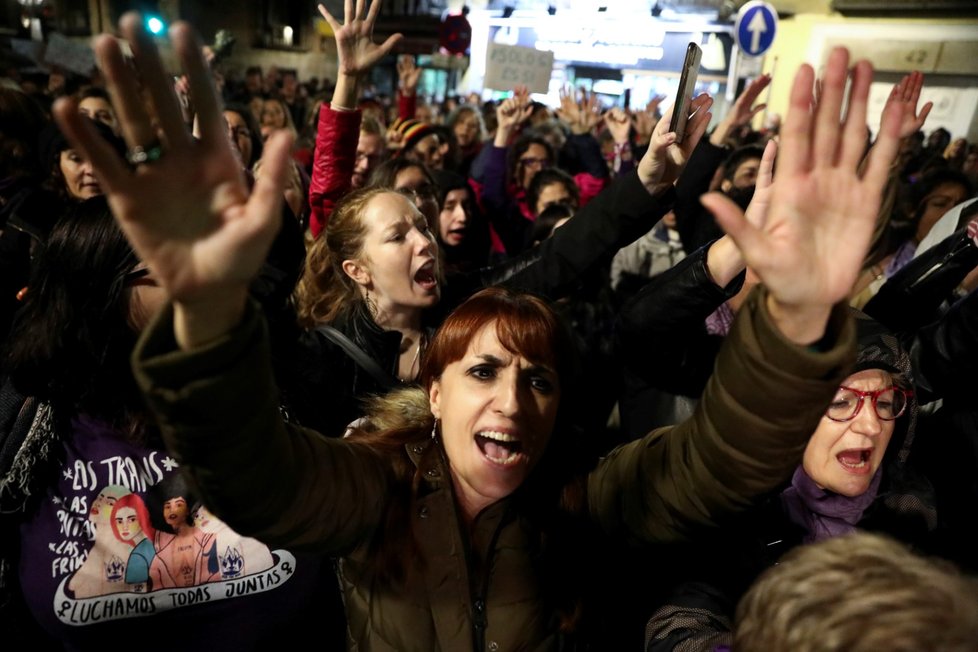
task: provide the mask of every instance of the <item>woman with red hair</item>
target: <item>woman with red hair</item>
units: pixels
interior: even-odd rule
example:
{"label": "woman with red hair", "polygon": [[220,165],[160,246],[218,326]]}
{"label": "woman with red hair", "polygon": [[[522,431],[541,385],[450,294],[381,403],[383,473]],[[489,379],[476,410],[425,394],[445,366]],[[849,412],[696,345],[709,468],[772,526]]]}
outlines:
{"label": "woman with red hair", "polygon": [[[110,519],[112,530],[118,540],[133,547],[126,565],[125,578],[126,583],[139,585],[150,582],[149,567],[155,555],[153,542],[155,531],[150,519],[149,513],[142,499],[137,494],[131,493],[118,499],[113,508]],[[147,585],[142,589],[148,591],[151,587]]]}
{"label": "woman with red hair", "polygon": [[[185,134],[152,41],[141,38],[134,17],[125,18],[122,32],[138,45],[134,66],[146,84],[168,148],[160,158],[130,171],[78,117],[70,101],[56,103],[55,114],[74,142],[94,161],[119,223],[172,302],[143,334],[133,355],[136,376],[182,471],[190,474],[204,501],[235,530],[272,544],[291,543],[336,556],[346,597],[348,643],[358,649],[447,650],[615,648],[593,611],[621,606],[630,575],[617,565],[616,549],[686,541],[702,535],[788,478],[854,355],[854,328],[844,304],[869,245],[884,182],[897,149],[901,107],[886,116],[862,176],[866,108],[873,71],[867,61],[855,63],[846,103],[849,53],[840,47],[829,54],[818,108],[811,114],[814,70],[805,64],[794,79],[769,214],[763,224],[753,224],[728,199],[712,194],[703,198],[763,282],[741,310],[694,416],[676,427],[659,429],[599,459],[585,456],[558,411],[575,401],[568,338],[545,302],[513,290],[494,288],[476,294],[449,316],[433,339],[420,376],[423,387],[374,417],[354,438],[336,440],[282,421],[264,320],[247,293],[278,228],[291,138],[276,132],[267,142],[264,174],[250,195],[237,171],[199,43],[186,24],[173,25],[173,46],[188,72],[202,138],[191,143]],[[95,45],[112,87],[136,87],[135,72],[124,63],[116,40],[102,37]],[[133,148],[154,136],[154,122],[131,103],[125,131]],[[346,4],[349,18],[380,11],[360,0]],[[413,213],[405,207],[404,229],[422,245]],[[678,158],[674,132],[654,136]],[[668,155],[660,163],[674,173],[682,162]]]}

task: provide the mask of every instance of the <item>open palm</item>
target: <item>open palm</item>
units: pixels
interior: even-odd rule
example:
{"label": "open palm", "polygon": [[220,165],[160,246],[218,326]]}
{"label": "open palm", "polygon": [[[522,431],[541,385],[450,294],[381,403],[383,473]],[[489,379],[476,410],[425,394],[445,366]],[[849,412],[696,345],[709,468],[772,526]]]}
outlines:
{"label": "open palm", "polygon": [[[188,24],[176,24],[171,31],[173,47],[186,71],[198,117],[200,138],[193,140],[180,117],[179,107],[152,40],[144,33],[139,15],[127,14],[120,22],[121,33],[131,43],[135,59],[135,72],[124,62],[116,40],[103,35],[96,43],[96,52],[120,117],[127,146],[150,148],[161,142],[164,151],[158,159],[130,168],[78,113],[73,100],[61,100],[55,107],[55,116],[68,138],[92,163],[116,218],[138,254],[173,300],[188,305],[223,301],[227,297],[243,297],[252,278],[257,274],[278,228],[291,137],[285,132],[274,133],[265,147],[263,173],[250,194],[232,150],[210,74],[201,54],[200,43]],[[136,74],[152,100],[152,115],[146,112]]]}
{"label": "open palm", "polygon": [[768,213],[762,224],[752,225],[732,203],[715,194],[703,199],[724,229],[734,238],[747,261],[769,289],[773,298],[782,304],[795,307],[830,306],[848,297],[868,248],[890,163],[897,151],[902,106],[896,103],[884,116],[884,123],[863,177],[856,173],[864,148],[867,99],[872,75],[871,65],[864,61],[856,63],[845,123],[839,121],[848,69],[848,52],[839,47],[831,53],[816,114],[809,113],[814,74],[809,65],[801,66],[792,88],[788,116],[784,125]]}
{"label": "open palm", "polygon": [[[318,5],[319,12],[328,23],[333,31],[337,49],[339,69],[341,73],[356,76],[371,68],[383,57],[387,55],[402,37],[401,33],[392,35],[382,44],[373,43],[373,29],[381,4],[381,0],[374,0],[367,11],[366,0],[356,0],[355,7],[353,0],[344,0],[344,23],[337,21],[322,4]],[[413,71],[415,86],[420,69]],[[400,72],[401,64],[397,66]]]}

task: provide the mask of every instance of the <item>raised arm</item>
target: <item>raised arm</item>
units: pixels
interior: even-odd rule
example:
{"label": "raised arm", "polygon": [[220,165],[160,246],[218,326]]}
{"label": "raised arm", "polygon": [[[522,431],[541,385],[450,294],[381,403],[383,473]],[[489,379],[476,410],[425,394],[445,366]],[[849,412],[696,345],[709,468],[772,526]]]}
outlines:
{"label": "raised arm", "polygon": [[396,33],[379,45],[373,42],[373,28],[382,0],[374,0],[368,12],[364,15],[364,0],[359,0],[355,12],[351,1],[345,2],[345,14],[343,24],[336,20],[323,5],[319,5],[319,11],[332,28],[338,56],[338,76],[331,103],[321,107],[317,132],[315,155],[309,193],[311,212],[310,228],[315,237],[322,230],[337,201],[352,188],[351,182],[357,163],[357,148],[361,115],[357,108],[359,79],[395,46],[402,35]]}
{"label": "raised arm", "polygon": [[856,173],[863,154],[868,91],[873,71],[868,61],[856,62],[845,122],[839,121],[847,75],[848,51],[836,47],[829,56],[821,100],[814,115],[809,110],[814,72],[804,64],[792,84],[789,113],[783,128],[779,160],[766,219],[755,224],[742,213],[732,201],[715,192],[702,199],[713,212],[721,226],[735,239],[747,262],[770,290],[767,307],[781,331],[790,339],[806,346],[820,340],[833,305],[847,298],[868,249],[889,166],[897,151],[902,107],[894,104],[884,116],[880,134],[863,174]]}
{"label": "raised arm", "polygon": [[710,185],[719,169],[732,150],[727,144],[728,135],[749,122],[765,105],[754,105],[759,95],[771,82],[770,76],[762,75],[749,84],[741,94],[708,139],[703,139],[691,157],[687,172],[677,185],[677,195],[675,211],[678,231],[685,251],[691,253],[719,236],[721,232],[710,212],[704,208],[700,202],[702,195],[710,190]]}
{"label": "raised arm", "polygon": [[398,116],[403,120],[414,119],[417,111],[417,87],[420,79],[421,69],[416,64],[414,57],[410,55],[401,55],[397,60],[398,86],[397,96],[398,108]]}
{"label": "raised arm", "polygon": [[250,195],[229,143],[209,71],[200,54],[200,44],[189,26],[180,22],[171,29],[173,47],[186,73],[197,110],[200,138],[193,141],[180,116],[180,110],[154,44],[141,27],[137,14],[126,14],[120,24],[123,36],[130,42],[143,87],[148,92],[154,116],[146,112],[136,76],[123,60],[118,43],[108,35],[97,38],[95,49],[120,118],[133,167],[128,166],[85,120],[80,119],[72,99],[60,100],[54,107],[55,118],[71,142],[93,163],[113,213],[138,254],[175,304],[174,326],[178,344],[185,350],[221,336],[241,321],[249,284],[264,260],[279,225],[291,136],[275,133],[265,146],[263,172]]}
{"label": "raised arm", "polygon": [[125,63],[116,40],[102,35],[94,46],[120,116],[132,166],[126,164],[77,111],[73,100],[61,100],[54,107],[56,118],[75,148],[93,163],[114,215],[134,249],[173,303],[142,336],[135,372],[167,442],[182,466],[194,479],[209,506],[238,531],[270,541],[334,551],[354,546],[375,526],[387,493],[384,465],[363,450],[304,431],[288,432],[279,414],[261,313],[248,300],[248,287],[265,258],[279,224],[291,137],[284,131],[273,133],[266,146],[263,172],[250,196],[222,122],[219,103],[195,35],[186,23],[176,23],[170,31],[173,48],[187,74],[199,120],[200,138],[194,142],[182,122],[178,105],[154,44],[137,14],[125,14],[119,28],[134,52],[135,70]]}
{"label": "raised arm", "polygon": [[[688,256],[673,267],[649,281],[636,296],[623,305],[618,318],[616,330],[616,348],[623,370],[636,380],[658,389],[698,399],[712,372],[721,337],[707,333],[704,323],[707,317],[741,290],[746,263],[732,238],[727,235]],[[754,221],[763,220],[769,207],[776,146],[772,140],[765,149],[758,174],[757,189],[747,212]]]}
{"label": "raised arm", "polygon": [[510,97],[503,101],[496,107],[497,127],[493,142],[484,146],[478,155],[473,167],[480,171],[474,179],[476,183],[480,202],[495,229],[505,243],[522,242],[525,226],[514,199],[508,191],[507,166],[507,154],[510,140],[524,122],[529,119],[532,108],[530,102],[528,89],[519,86]]}
{"label": "raised arm", "polygon": [[717,147],[726,147],[728,137],[737,130],[746,125],[761,111],[766,108],[766,104],[755,104],[762,91],[771,83],[771,75],[763,74],[751,82],[736,99],[733,105],[714,130],[709,139],[710,143]]}
{"label": "raised arm", "polygon": [[670,112],[661,119],[653,136],[652,143],[635,172],[620,177],[536,249],[528,251],[505,265],[482,274],[477,283],[481,285],[503,282],[555,298],[561,297],[575,283],[598,263],[608,262],[617,251],[650,230],[671,207],[673,185],[683,169],[690,152],[702,136],[710,119],[711,98],[704,94],[695,99],[691,106],[695,113],[688,123],[688,135],[681,146],[675,143],[675,134],[668,132]]}
{"label": "raised arm", "polygon": [[719,356],[716,369],[692,418],[674,428],[657,431],[609,456],[589,478],[590,511],[603,528],[633,540],[673,540],[688,537],[695,528],[718,523],[785,481],[800,461],[804,449],[839,381],[845,376],[854,357],[854,329],[841,302],[845,300],[867,250],[887,169],[897,149],[900,110],[888,112],[865,175],[856,174],[862,153],[866,106],[872,70],[866,61],[856,63],[846,120],[840,124],[849,53],[841,48],[830,53],[822,98],[814,116],[809,111],[814,73],[804,64],[795,78],[767,215],[756,219],[745,217],[733,203],[715,194],[704,198],[767,288],[755,291],[739,312],[732,331]]}

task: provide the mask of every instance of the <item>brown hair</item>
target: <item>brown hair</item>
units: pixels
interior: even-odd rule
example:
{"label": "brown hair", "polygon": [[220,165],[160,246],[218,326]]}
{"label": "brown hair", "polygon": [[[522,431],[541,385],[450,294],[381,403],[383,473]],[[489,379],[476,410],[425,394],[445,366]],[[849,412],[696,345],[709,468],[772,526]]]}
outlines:
{"label": "brown hair", "polygon": [[793,549],[778,565],[767,570],[742,599],[737,609],[733,649],[739,652],[767,650],[871,652],[879,649],[897,652],[930,649],[952,652],[978,650],[978,587],[941,562],[928,560],[911,553],[905,546],[882,536],[860,533]]}
{"label": "brown hair", "polygon": [[556,370],[562,382],[568,374],[567,363],[574,358],[573,346],[559,318],[545,301],[533,295],[498,286],[484,289],[459,306],[445,321],[436,334],[423,363],[419,380],[427,390],[448,365],[463,358],[475,334],[489,323],[495,323],[497,336],[505,349],[517,353],[536,364],[545,364]]}
{"label": "brown hair", "polygon": [[362,116],[360,127],[360,132],[376,136],[384,140],[386,134],[385,133],[384,129],[376,118],[368,115]]}
{"label": "brown hair", "polygon": [[295,296],[299,321],[304,327],[312,327],[319,323],[332,321],[344,310],[362,299],[356,284],[341,268],[343,260],[355,260],[361,256],[366,229],[362,216],[367,206],[376,196],[394,191],[384,188],[369,187],[356,190],[343,197],[336,205],[325,227],[310,248],[307,256],[305,269],[298,283]]}
{"label": "brown hair", "polygon": [[[421,485],[423,471],[408,458],[405,447],[430,441],[434,421],[428,403],[428,391],[433,381],[439,378],[448,365],[463,358],[474,336],[487,324],[494,324],[501,345],[531,361],[549,365],[557,372],[564,397],[575,373],[576,352],[570,334],[556,312],[541,298],[497,285],[476,293],[448,316],[432,340],[422,366],[420,381],[425,390],[416,387],[397,390],[368,404],[368,424],[348,437],[351,444],[368,446],[390,460],[395,481],[384,524],[370,551],[375,561],[371,565],[377,581],[397,585],[405,580],[407,572],[422,569],[424,562],[410,528],[410,499]],[[578,555],[588,534],[573,524],[581,519],[568,519],[568,514],[580,515],[585,509],[585,473],[588,460],[581,460],[581,448],[558,414],[555,432],[542,459],[518,492],[523,516],[536,525],[539,538],[529,541],[541,576],[540,588],[561,615],[561,629],[573,630],[581,614],[581,593],[587,590],[574,570],[579,564]]]}

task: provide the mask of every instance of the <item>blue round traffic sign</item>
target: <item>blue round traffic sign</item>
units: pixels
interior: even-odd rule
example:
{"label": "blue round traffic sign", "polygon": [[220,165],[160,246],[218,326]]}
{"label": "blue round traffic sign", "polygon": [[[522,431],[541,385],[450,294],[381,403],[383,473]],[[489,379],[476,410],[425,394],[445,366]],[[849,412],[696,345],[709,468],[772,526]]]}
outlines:
{"label": "blue round traffic sign", "polygon": [[735,28],[738,47],[746,54],[750,56],[759,56],[768,50],[772,45],[777,29],[777,12],[771,5],[760,0],[754,0],[745,4],[738,13]]}

